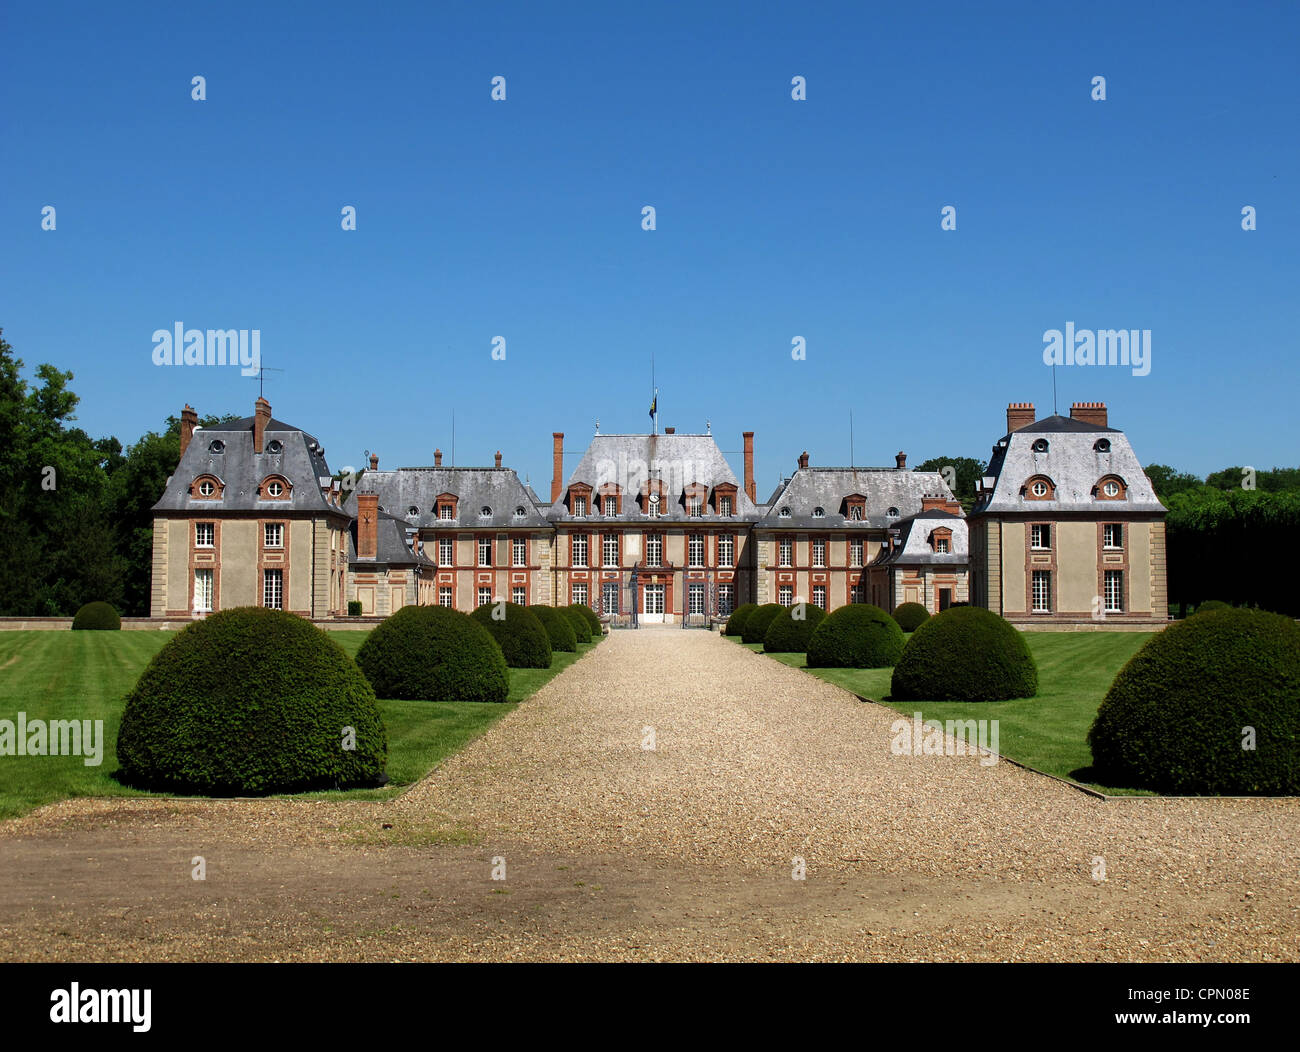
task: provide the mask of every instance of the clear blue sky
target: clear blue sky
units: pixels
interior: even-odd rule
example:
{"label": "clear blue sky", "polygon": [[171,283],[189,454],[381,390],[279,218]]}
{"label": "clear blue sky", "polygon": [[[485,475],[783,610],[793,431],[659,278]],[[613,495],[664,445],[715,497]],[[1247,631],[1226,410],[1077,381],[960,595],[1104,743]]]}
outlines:
{"label": "clear blue sky", "polygon": [[[131,442],[189,401],[202,412],[251,412],[257,384],[232,370],[154,367],[151,336],[160,327],[259,328],[274,413],[319,435],[336,470],[375,449],[386,467],[430,463],[435,446],[450,452],[453,405],[458,463],[487,464],[496,448],[545,495],[554,429],[576,457],[593,431],[645,431],[654,353],[663,426],[713,431],[728,452],[755,429],[760,495],[808,449],[815,465],[849,462],[849,409],[855,413],[857,464],[889,464],[900,447],[912,457],[990,454],[1010,399],[1051,407],[1051,371],[1042,363],[1043,331],[1062,327],[1152,329],[1152,372],[1077,367],[1058,371],[1060,402],[1103,399],[1144,460],[1194,470],[1300,463],[1296,404],[1300,221],[1300,5],[1292,4],[604,4],[51,4],[8,1],[0,12],[5,57],[0,72],[0,324],[21,358],[74,370],[83,428]],[[792,76],[807,77],[807,102],[791,101]],[[42,206],[57,207],[57,231],[40,230]],[[957,231],[940,230],[942,206],[957,207]],[[1257,208],[1258,231],[1241,231],[1242,206]],[[207,77],[207,101],[191,101],[192,76]],[[340,229],[342,206],[357,207],[358,230]],[[1092,76],[1107,77],[1107,101],[1090,99]],[[489,99],[494,75],[507,77],[507,101]],[[645,204],[657,208],[657,231],[640,229]],[[807,339],[807,361],[791,360],[793,337]],[[507,339],[504,363],[489,354],[496,335]]]}

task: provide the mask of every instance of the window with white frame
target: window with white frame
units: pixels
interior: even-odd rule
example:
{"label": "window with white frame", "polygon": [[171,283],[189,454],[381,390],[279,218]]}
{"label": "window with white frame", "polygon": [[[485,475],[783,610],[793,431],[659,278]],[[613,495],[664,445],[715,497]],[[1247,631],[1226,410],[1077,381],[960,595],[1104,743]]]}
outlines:
{"label": "window with white frame", "polygon": [[1039,523],[1031,524],[1031,548],[1037,550],[1048,550],[1051,546],[1051,529],[1050,524]]}
{"label": "window with white frame", "polygon": [[864,543],[862,537],[855,537],[850,539],[850,566],[855,567],[861,567],[863,564],[864,550]]}
{"label": "window with white frame", "polygon": [[448,503],[441,503],[438,509],[439,514],[438,516],[440,520],[449,521],[454,518],[454,508],[452,504]]}
{"label": "window with white frame", "polygon": [[1123,529],[1122,524],[1116,523],[1108,523],[1103,525],[1103,546],[1108,549],[1122,549],[1123,545]]}
{"label": "window with white frame", "polygon": [[788,567],[792,565],[792,552],[793,548],[791,539],[787,537],[782,537],[779,541],[778,552],[779,550],[778,565],[782,567]]}
{"label": "window with white frame", "polygon": [[588,602],[588,585],[585,583],[574,583],[571,587],[572,603],[586,605]]}
{"label": "window with white frame", "polygon": [[525,586],[514,586],[512,589],[512,602],[519,606],[527,606],[527,590]]}
{"label": "window with white frame", "polygon": [[691,497],[686,500],[687,517],[702,517],[702,502],[700,498],[696,497]]}
{"label": "window with white frame", "polygon": [[491,588],[486,586],[481,586],[477,588],[477,604],[479,607],[492,603],[492,595]]}
{"label": "window with white frame", "polygon": [[283,609],[283,572],[279,569],[265,569],[263,573],[263,606],[270,609]]}
{"label": "window with white frame", "polygon": [[717,613],[722,616],[728,616],[735,610],[735,584],[719,584],[717,594]]}
{"label": "window with white frame", "polygon": [[615,496],[606,496],[604,499],[604,516],[615,516],[617,513],[617,502]]}
{"label": "window with white frame", "polygon": [[702,535],[694,534],[689,536],[688,541],[688,562],[691,567],[700,567],[704,565],[705,541]]}
{"label": "window with white frame", "polygon": [[611,533],[603,535],[602,542],[602,559],[604,567],[619,567],[619,538],[617,534]]}
{"label": "window with white frame", "polygon": [[822,609],[826,609],[826,587],[821,585],[815,585],[812,589],[812,599],[813,605]]}
{"label": "window with white frame", "polygon": [[735,537],[730,534],[723,534],[718,537],[718,566],[725,568],[733,567],[735,563]]}
{"label": "window with white frame", "polygon": [[1042,570],[1033,570],[1032,575],[1032,608],[1034,612],[1051,612],[1051,599],[1050,592],[1051,576],[1050,571]]}
{"label": "window with white frame", "polygon": [[731,516],[733,513],[733,499],[729,496],[720,496],[718,499],[718,512],[720,516]]}
{"label": "window with white frame", "polygon": [[646,565],[653,566],[661,566],[663,559],[663,537],[659,534],[649,533],[645,535]]}
{"label": "window with white frame", "polygon": [[692,615],[703,615],[705,611],[706,596],[705,591],[705,586],[701,584],[689,584],[688,589],[688,613]]}
{"label": "window with white frame", "polygon": [[849,504],[849,517],[850,521],[863,521],[863,506],[857,503]]}
{"label": "window with white frame", "polygon": [[454,544],[451,538],[444,537],[439,539],[438,544],[438,553],[439,565],[444,566],[451,566],[454,562]]}
{"label": "window with white frame", "polygon": [[824,568],[826,565],[826,543],[824,539],[817,538],[812,541],[812,566],[816,568]]}
{"label": "window with white frame", "polygon": [[937,554],[945,554],[949,553],[949,538],[945,536],[936,536],[935,541],[935,550]]}
{"label": "window with white frame", "polygon": [[1105,570],[1104,575],[1104,590],[1105,612],[1110,613],[1118,613],[1123,612],[1123,570]]}
{"label": "window with white frame", "polygon": [[282,548],[284,536],[284,523],[264,523],[264,546],[268,548]]}
{"label": "window with white frame", "polygon": [[210,522],[199,522],[195,524],[195,543],[196,547],[213,547],[215,543],[215,524]]}
{"label": "window with white frame", "polygon": [[574,534],[571,539],[571,566],[585,568],[588,564],[588,537],[584,534]]}
{"label": "window with white frame", "polygon": [[439,591],[439,605],[443,607],[450,608],[453,604],[453,600],[452,596],[453,590],[450,586],[440,586]]}
{"label": "window with white frame", "polygon": [[866,602],[866,586],[862,584],[851,585],[850,592],[850,602],[856,604],[861,604]]}
{"label": "window with white frame", "polygon": [[214,571],[210,569],[197,569],[195,572],[194,603],[195,612],[207,613],[213,611],[214,581]]}
{"label": "window with white frame", "polygon": [[602,585],[602,613],[609,616],[613,616],[619,614],[619,596],[620,586],[616,583],[608,582]]}
{"label": "window with white frame", "polygon": [[780,586],[778,590],[778,600],[779,604],[785,607],[790,607],[793,603],[793,590],[792,586]]}
{"label": "window with white frame", "polygon": [[649,517],[654,518],[660,517],[661,513],[661,502],[658,493],[650,493],[647,498],[646,510]]}
{"label": "window with white frame", "polygon": [[573,516],[579,517],[587,515],[587,500],[585,496],[575,496],[573,499]]}
{"label": "window with white frame", "polygon": [[515,567],[522,567],[527,565],[527,543],[525,538],[514,538],[512,542],[512,562]]}
{"label": "window with white frame", "polygon": [[492,543],[491,538],[479,538],[478,543],[478,565],[481,567],[488,567],[492,565]]}

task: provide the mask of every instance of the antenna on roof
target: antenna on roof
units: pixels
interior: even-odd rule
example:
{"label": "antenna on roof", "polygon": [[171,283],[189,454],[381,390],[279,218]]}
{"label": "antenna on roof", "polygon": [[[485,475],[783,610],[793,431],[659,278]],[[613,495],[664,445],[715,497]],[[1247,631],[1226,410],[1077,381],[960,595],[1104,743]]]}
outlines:
{"label": "antenna on roof", "polygon": [[1052,369],[1053,391],[1053,415],[1058,415],[1057,404],[1056,366],[1056,362],[1053,362]]}
{"label": "antenna on roof", "polygon": [[451,455],[451,465],[454,469],[455,465],[455,412],[453,407],[452,412],[452,432]]}
{"label": "antenna on roof", "polygon": [[853,415],[851,407],[849,412],[850,418],[850,468],[854,467],[854,438]]}
{"label": "antenna on roof", "polygon": [[259,398],[264,397],[263,387],[265,376],[265,372],[269,371],[284,372],[284,369],[271,367],[259,366],[256,373],[259,380]]}

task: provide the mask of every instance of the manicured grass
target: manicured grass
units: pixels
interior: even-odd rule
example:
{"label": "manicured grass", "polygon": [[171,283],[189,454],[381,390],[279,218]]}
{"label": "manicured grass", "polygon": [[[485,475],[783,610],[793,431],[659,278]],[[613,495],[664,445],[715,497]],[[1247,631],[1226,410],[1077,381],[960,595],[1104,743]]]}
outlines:
{"label": "manicured grass", "polygon": [[[154,654],[176,633],[166,631],[69,632],[65,631],[0,632],[0,718],[15,721],[20,710],[31,720],[104,720],[104,752],[100,766],[86,766],[80,756],[0,757],[0,819],[15,816],[56,800],[81,796],[127,796],[150,795],[121,785],[112,775],[118,768],[115,746],[124,698]],[[557,653],[550,669],[510,669],[510,698],[505,704],[380,700],[380,709],[389,735],[389,788],[303,796],[378,798],[388,796],[421,778],[438,763],[476,737],[597,644],[580,644],[578,653]],[[354,658],[368,632],[339,630],[329,633]]]}
{"label": "manicured grass", "polygon": [[[999,753],[1047,773],[1069,778],[1113,794],[1146,794],[1129,788],[1103,785],[1092,780],[1090,751],[1085,738],[1100,705],[1116,674],[1150,637],[1152,633],[1121,632],[1029,632],[1024,634],[1039,671],[1039,694],[1036,698],[994,702],[893,702],[888,698],[893,669],[806,669],[810,673],[861,696],[891,707],[910,717],[919,711],[926,720],[986,719],[999,721]],[[767,654],[791,667],[806,668],[804,654]]]}

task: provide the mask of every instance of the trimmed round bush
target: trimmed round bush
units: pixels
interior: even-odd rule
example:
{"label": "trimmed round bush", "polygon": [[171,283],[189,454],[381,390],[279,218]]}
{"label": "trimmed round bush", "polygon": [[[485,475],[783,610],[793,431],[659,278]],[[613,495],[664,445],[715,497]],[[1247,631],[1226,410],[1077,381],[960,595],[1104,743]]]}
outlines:
{"label": "trimmed round bush", "polygon": [[1195,612],[1196,614],[1218,610],[1223,610],[1232,609],[1231,604],[1218,600],[1209,600],[1201,603],[1197,606]]}
{"label": "trimmed round bush", "polygon": [[373,628],[357,655],[357,662],[379,697],[390,699],[485,702],[506,702],[510,685],[505,658],[493,635],[471,616],[442,606],[405,606]]}
{"label": "trimmed round bush", "polygon": [[603,635],[604,627],[599,617],[591,607],[582,603],[575,603],[570,606],[583,616],[588,625],[593,638],[598,638]]}
{"label": "trimmed round bush", "polygon": [[758,608],[757,604],[745,603],[737,607],[729,616],[726,626],[725,634],[729,636],[743,636],[744,626],[750,615]]}
{"label": "trimmed round bush", "polygon": [[577,652],[577,637],[570,618],[559,609],[547,606],[536,606],[530,608],[537,619],[541,622],[549,637],[552,651]]}
{"label": "trimmed round bush", "polygon": [[742,631],[742,640],[746,643],[763,643],[768,629],[773,619],[781,613],[784,608],[780,604],[774,603],[759,605],[753,610],[745,621]]}
{"label": "trimmed round bush", "polygon": [[565,607],[557,608],[559,613],[568,620],[574,631],[576,642],[581,643],[591,642],[591,630],[586,618],[571,605]]}
{"label": "trimmed round bush", "polygon": [[897,622],[881,608],[868,604],[850,604],[839,608],[826,617],[813,632],[808,645],[806,662],[808,667],[881,668],[895,664],[904,648],[904,635]]}
{"label": "trimmed round bush", "polygon": [[[1224,609],[1205,612],[1171,625],[1150,639],[1118,673],[1088,734],[1097,780],[1107,784],[1181,794],[1294,795],[1300,792],[1300,626],[1286,616],[1249,609]],[[1250,735],[1246,728],[1253,728],[1253,749],[1243,747]]]}
{"label": "trimmed round bush", "polygon": [[765,652],[805,652],[815,628],[828,616],[824,610],[810,603],[798,603],[787,609],[783,608],[779,614],[772,619],[763,640]]}
{"label": "trimmed round bush", "polygon": [[893,671],[891,690],[894,699],[984,701],[1031,697],[1037,695],[1038,672],[1023,635],[1004,619],[983,607],[953,606],[925,621],[910,637]]}
{"label": "trimmed round bush", "polygon": [[139,787],[205,795],[247,795],[383,784],[388,741],[373,691],[357,666],[330,636],[294,614],[258,607],[243,607],[217,612],[184,628],[154,656],[126,698],[116,745],[122,780]]}
{"label": "trimmed round bush", "polygon": [[486,628],[500,646],[508,668],[550,668],[552,652],[549,636],[541,623],[529,608],[511,603],[486,603],[472,612],[471,617]]}
{"label": "trimmed round bush", "polygon": [[905,633],[913,632],[932,615],[921,603],[910,602],[899,605],[893,612],[894,619]]}
{"label": "trimmed round bush", "polygon": [[83,605],[74,616],[71,628],[75,630],[121,630],[121,618],[113,606],[105,602],[96,601]]}

